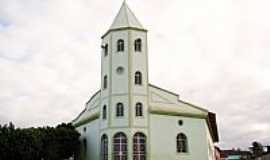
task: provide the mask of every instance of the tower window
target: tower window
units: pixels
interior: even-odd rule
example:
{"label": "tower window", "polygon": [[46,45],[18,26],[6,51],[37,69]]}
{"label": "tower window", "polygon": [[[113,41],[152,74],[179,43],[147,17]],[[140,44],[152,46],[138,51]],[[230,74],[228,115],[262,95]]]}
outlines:
{"label": "tower window", "polygon": [[146,160],[146,136],[142,133],[136,133],[133,138],[133,160]]}
{"label": "tower window", "polygon": [[135,107],[136,112],[136,116],[143,116],[143,107],[142,102],[141,104],[140,102],[136,104],[136,109]]}
{"label": "tower window", "polygon": [[140,39],[136,39],[134,43],[134,48],[136,52],[141,52],[142,48],[142,40]]}
{"label": "tower window", "polygon": [[137,71],[135,74],[135,84],[137,85],[141,85],[142,83],[142,76],[141,72]]}
{"label": "tower window", "polygon": [[121,39],[117,41],[117,51],[120,52],[124,51],[124,40]]}
{"label": "tower window", "polygon": [[189,150],[187,149],[188,143],[187,138],[185,134],[181,133],[180,132],[177,136],[176,141],[177,139],[177,147],[176,145],[177,149],[177,152],[180,153],[185,153]]}
{"label": "tower window", "polygon": [[105,75],[104,78],[103,85],[103,89],[106,89],[107,87],[107,85],[108,81],[107,83],[108,79],[107,75]]}
{"label": "tower window", "polygon": [[101,160],[108,160],[108,139],[107,135],[104,134],[101,138]]}
{"label": "tower window", "polygon": [[105,104],[103,107],[102,115],[102,119],[104,119],[104,121],[107,117],[107,106]]}
{"label": "tower window", "polygon": [[123,117],[124,115],[124,107],[123,103],[117,103],[116,108],[116,117]]}
{"label": "tower window", "polygon": [[128,158],[128,149],[127,138],[125,134],[120,132],[121,133],[117,133],[113,138],[113,159],[116,160],[127,160]]}
{"label": "tower window", "polygon": [[108,54],[108,44],[105,44],[105,46],[103,46],[104,52],[104,56],[107,56]]}

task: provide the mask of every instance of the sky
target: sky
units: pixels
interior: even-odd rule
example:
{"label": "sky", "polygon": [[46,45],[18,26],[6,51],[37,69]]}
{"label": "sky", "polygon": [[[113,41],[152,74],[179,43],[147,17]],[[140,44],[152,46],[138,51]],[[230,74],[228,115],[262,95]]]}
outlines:
{"label": "sky", "polygon": [[[270,41],[269,0],[168,0],[127,0],[127,2],[144,27],[148,29],[149,61],[149,75],[150,83],[180,94],[180,98],[216,113],[217,117],[220,140],[219,145],[223,148],[241,147],[246,148],[255,140],[268,144],[270,144],[270,83]],[[40,126],[55,125],[62,122],[70,122],[82,111],[85,103],[100,87],[101,36],[106,32],[120,8],[122,0],[0,0],[0,121],[2,125],[11,121],[18,127]]]}

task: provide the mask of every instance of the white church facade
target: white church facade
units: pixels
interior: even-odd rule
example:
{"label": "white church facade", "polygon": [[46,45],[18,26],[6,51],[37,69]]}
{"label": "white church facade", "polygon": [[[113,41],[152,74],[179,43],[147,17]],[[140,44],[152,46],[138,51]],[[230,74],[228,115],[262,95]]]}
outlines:
{"label": "white church facade", "polygon": [[147,31],[141,24],[124,1],[119,12],[110,28],[102,37],[101,72],[101,89],[94,94],[86,104],[84,109],[77,118],[74,119],[72,123],[81,134],[81,138],[83,150],[81,157],[84,160],[214,160],[214,143],[218,141],[218,137],[215,114],[189,103],[180,100],[178,95],[148,83],[148,62]]}

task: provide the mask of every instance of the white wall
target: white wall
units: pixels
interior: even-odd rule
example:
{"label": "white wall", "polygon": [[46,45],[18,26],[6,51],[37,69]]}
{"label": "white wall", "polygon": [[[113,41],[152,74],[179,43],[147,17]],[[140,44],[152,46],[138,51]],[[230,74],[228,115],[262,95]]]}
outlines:
{"label": "white wall", "polygon": [[[98,160],[99,158],[99,138],[98,140],[99,134],[99,120],[95,120],[90,123],[84,125],[77,128],[76,128],[77,130],[81,135],[80,139],[82,143],[83,138],[87,140],[87,148],[85,160]],[[86,127],[86,132],[84,132],[83,128]]]}
{"label": "white wall", "polygon": [[[208,151],[207,132],[206,123],[204,119],[200,119],[180,117],[161,115],[150,115],[150,136],[151,142],[150,146],[151,150],[151,160],[208,160]],[[176,148],[176,137],[178,133],[183,133],[187,136],[188,140],[188,153],[177,153]],[[178,121],[183,119],[183,125],[179,127]]]}

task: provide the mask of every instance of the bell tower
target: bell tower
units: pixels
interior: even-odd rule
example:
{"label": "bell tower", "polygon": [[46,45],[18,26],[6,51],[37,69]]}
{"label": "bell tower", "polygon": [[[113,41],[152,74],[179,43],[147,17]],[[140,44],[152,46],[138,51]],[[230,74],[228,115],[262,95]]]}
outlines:
{"label": "bell tower", "polygon": [[148,67],[147,36],[147,30],[144,28],[124,1],[118,13],[109,29],[102,37],[101,72],[101,104],[100,117],[102,118],[100,127],[105,130],[111,128],[124,128],[128,129],[137,127],[140,128],[147,127],[148,115],[148,102],[147,98],[148,92]]}

